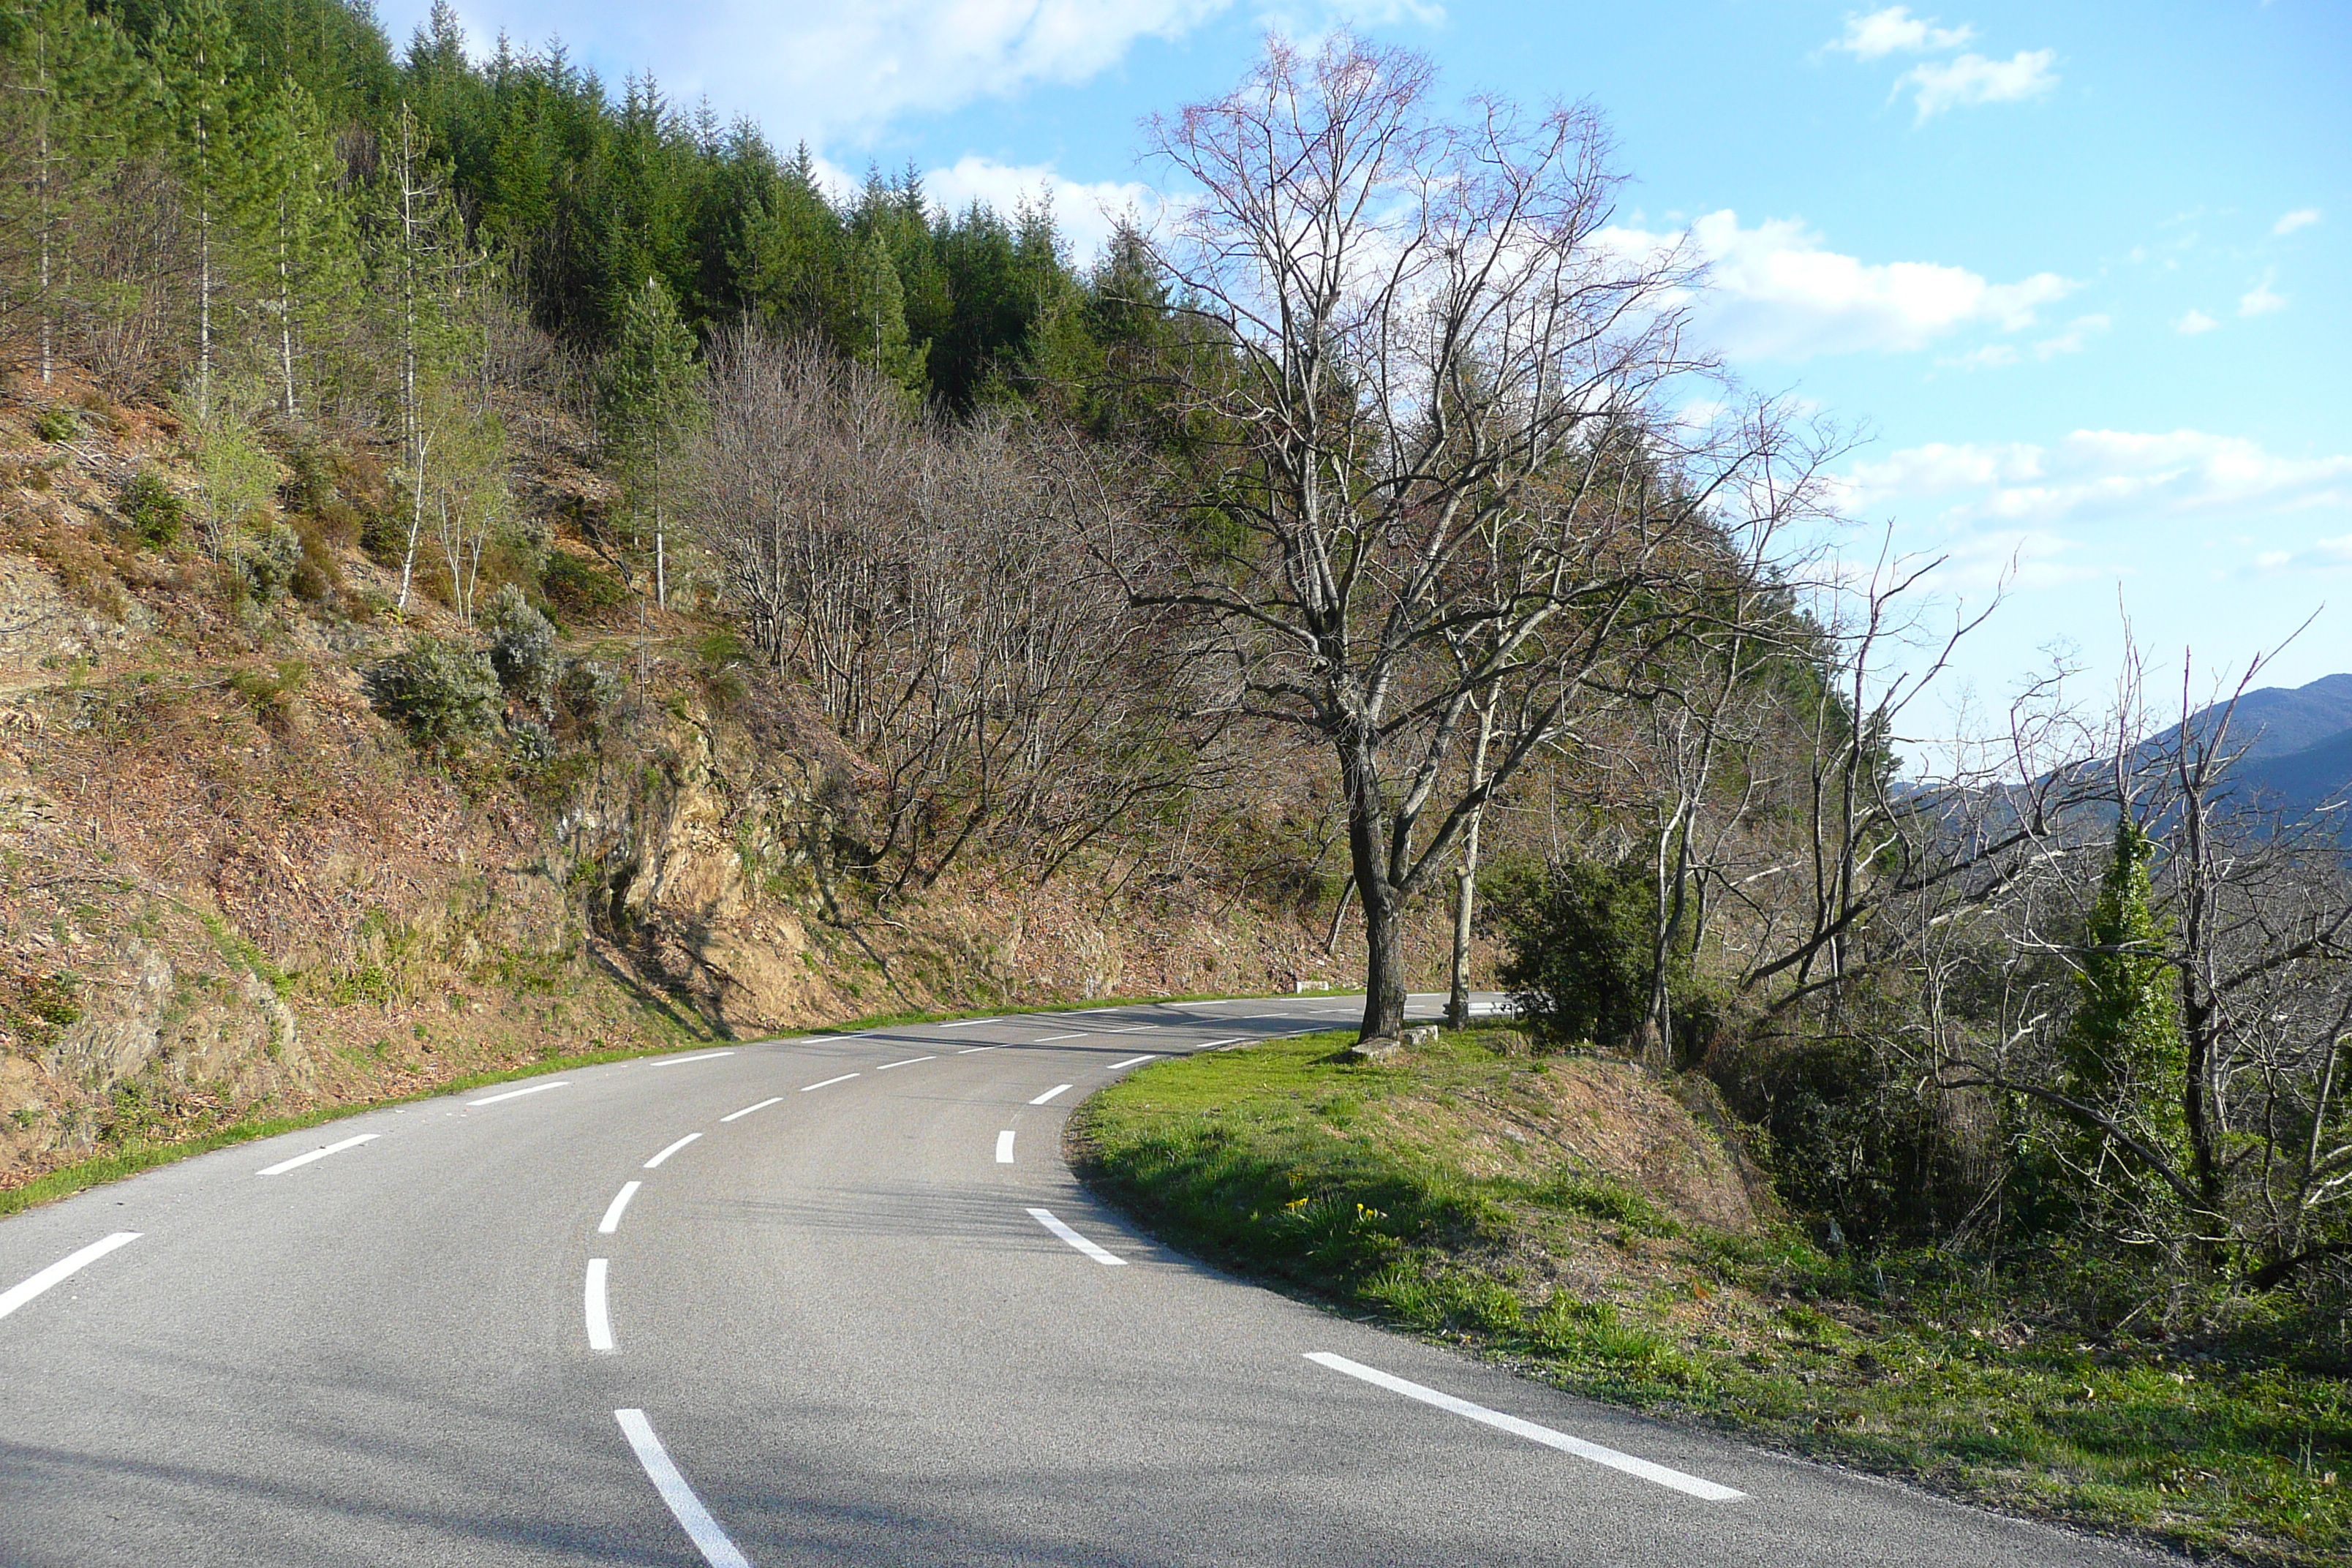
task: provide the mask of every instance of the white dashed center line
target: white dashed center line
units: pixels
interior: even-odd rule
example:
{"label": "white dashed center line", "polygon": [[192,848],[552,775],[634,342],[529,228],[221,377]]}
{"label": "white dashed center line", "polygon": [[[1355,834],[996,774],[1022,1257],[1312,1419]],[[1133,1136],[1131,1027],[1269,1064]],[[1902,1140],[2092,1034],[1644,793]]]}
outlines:
{"label": "white dashed center line", "polygon": [[896,1068],[938,1059],[935,1056],[929,1055],[882,1065],[877,1068],[876,1071],[890,1070]]}
{"label": "white dashed center line", "polygon": [[1445,1411],[1705,1500],[1722,1501],[1740,1500],[1745,1493],[1458,1398],[1328,1352],[1305,1352],[1307,1360]]}
{"label": "white dashed center line", "polygon": [[975,1054],[1003,1048],[999,1046],[992,1045],[977,1047],[970,1047],[961,1050],[956,1054]]}
{"label": "white dashed center line", "polygon": [[1044,1208],[1030,1208],[1026,1211],[1049,1231],[1073,1247],[1097,1262],[1107,1266],[1125,1266],[1124,1260],[1081,1236]]}
{"label": "white dashed center line", "polygon": [[1009,1164],[1013,1163],[1014,1131],[1008,1130],[998,1134],[995,1149],[995,1163]]}
{"label": "white dashed center line", "polygon": [[1053,1043],[1088,1037],[1087,1033],[1080,1032],[1041,1037],[1032,1043],[1038,1044]]}
{"label": "white dashed center line", "polygon": [[611,1352],[615,1347],[607,1308],[607,1258],[589,1259],[585,1275],[584,1307],[587,1336],[592,1352]]}
{"label": "white dashed center line", "polygon": [[376,1139],[380,1134],[367,1133],[354,1136],[320,1148],[265,1168],[256,1173],[261,1176],[276,1176]]}
{"label": "white dashed center line", "polygon": [[700,1132],[691,1132],[665,1148],[646,1163],[643,1168],[650,1170],[658,1167],[671,1156],[702,1136]]}
{"label": "white dashed center line", "polygon": [[727,1123],[749,1115],[759,1110],[781,1102],[782,1097],[772,1097],[720,1118],[721,1123]]}
{"label": "white dashed center line", "polygon": [[861,1075],[856,1071],[803,1087],[800,1092],[807,1092],[846,1081]]}
{"label": "white dashed center line", "polygon": [[1045,1105],[1074,1086],[1065,1082],[1055,1087],[1028,1102],[1032,1106]]}
{"label": "white dashed center line", "polygon": [[642,1409],[615,1410],[615,1417],[649,1479],[669,1510],[711,1568],[750,1568],[750,1564],[686,1482],[651,1427]]}
{"label": "white dashed center line", "polygon": [[624,1212],[631,1200],[641,1188],[642,1182],[632,1180],[623,1186],[604,1215],[597,1227],[599,1234],[610,1235],[616,1232]]}
{"label": "white dashed center line", "polygon": [[0,1318],[4,1318],[81,1269],[85,1266],[137,1239],[142,1233],[119,1232],[87,1246],[0,1294]]}
{"label": "white dashed center line", "polygon": [[534,1085],[500,1093],[467,1102],[469,1108],[483,1107],[558,1088],[568,1086],[569,1080],[557,1080],[552,1082]]}

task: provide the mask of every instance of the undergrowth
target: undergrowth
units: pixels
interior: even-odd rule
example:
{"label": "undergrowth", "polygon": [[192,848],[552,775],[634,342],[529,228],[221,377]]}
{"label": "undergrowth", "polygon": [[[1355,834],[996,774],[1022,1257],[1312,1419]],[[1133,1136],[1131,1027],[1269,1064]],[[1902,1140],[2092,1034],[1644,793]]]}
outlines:
{"label": "undergrowth", "polygon": [[1338,1055],[1348,1036],[1321,1036],[1157,1064],[1090,1100],[1072,1123],[1072,1151],[1091,1184],[1168,1242],[1230,1268],[1499,1360],[1563,1389],[1717,1427],[2020,1512],[2262,1563],[2352,1564],[2352,1405],[2341,1370],[2278,1352],[2293,1331],[2189,1349],[2119,1338],[2095,1343],[2055,1330],[2023,1282],[1948,1254],[1832,1258],[1785,1224],[1739,1234],[1700,1227],[1565,1156],[1550,1177],[1479,1174],[1448,1105],[1500,1092],[1546,1064],[1496,1053],[1475,1034],[1452,1037],[1399,1065],[1348,1063]]}

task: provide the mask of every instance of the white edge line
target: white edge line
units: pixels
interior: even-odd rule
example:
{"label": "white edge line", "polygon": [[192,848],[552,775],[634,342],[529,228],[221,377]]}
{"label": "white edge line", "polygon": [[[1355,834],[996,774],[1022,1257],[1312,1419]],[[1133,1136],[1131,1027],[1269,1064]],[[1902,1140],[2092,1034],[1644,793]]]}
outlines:
{"label": "white edge line", "polygon": [[1050,1101],[1071,1088],[1073,1084],[1064,1083],[1055,1087],[1028,1102],[1032,1106],[1041,1106]]}
{"label": "white edge line", "polygon": [[782,1101],[782,1097],[772,1097],[724,1116],[719,1119],[722,1123],[729,1123]]}
{"label": "white edge line", "polygon": [[1157,1059],[1157,1053],[1140,1056],[1112,1065],[1104,1070],[1110,1071],[1118,1071],[1150,1061]]}
{"label": "white edge line", "polygon": [[940,1029],[950,1029],[986,1025],[1003,1022],[1003,1017],[989,1017],[960,1020],[940,1024],[935,1026]]}
{"label": "white edge line", "polygon": [[1014,1131],[1007,1130],[999,1132],[995,1148],[995,1163],[1013,1164]]}
{"label": "white edge line", "polygon": [[807,1092],[848,1080],[861,1075],[857,1072],[851,1072],[809,1085],[802,1087],[800,1092]]}
{"label": "white edge line", "polygon": [[602,1353],[611,1353],[615,1347],[610,1322],[607,1301],[608,1259],[597,1258],[588,1260],[584,1289],[584,1309],[587,1335],[591,1350]]}
{"label": "white edge line", "polygon": [[1030,1208],[1026,1211],[1050,1232],[1070,1246],[1098,1263],[1108,1266],[1124,1266],[1126,1261],[1083,1237],[1047,1211],[1041,1208]]}
{"label": "white edge line", "polygon": [[381,1134],[364,1133],[342,1140],[262,1169],[256,1173],[261,1176],[275,1176],[378,1138]]}
{"label": "white edge line", "polygon": [[936,1056],[929,1055],[880,1065],[875,1071],[890,1070],[897,1068],[937,1059]]}
{"label": "white edge line", "polygon": [[658,1167],[672,1155],[703,1136],[699,1131],[689,1133],[665,1148],[646,1163],[643,1168],[650,1170]]}
{"label": "white edge line", "polygon": [[467,1102],[469,1108],[486,1106],[524,1096],[568,1086],[569,1080],[557,1080],[553,1082],[534,1085],[504,1092]]}
{"label": "white edge line", "polygon": [[5,1318],[91,1262],[139,1238],[142,1233],[118,1232],[83,1247],[0,1294],[0,1318]]}
{"label": "white edge line", "polygon": [[604,1215],[597,1227],[599,1234],[609,1235],[616,1232],[624,1211],[643,1184],[641,1181],[632,1180],[623,1186]]}
{"label": "white edge line", "polygon": [[1229,1039],[1213,1040],[1192,1047],[1193,1051],[1202,1051],[1245,1042],[1253,1037],[1239,1037]]}
{"label": "white edge line", "polygon": [[1330,1352],[1304,1352],[1306,1358],[1328,1368],[1471,1420],[1705,1500],[1727,1501],[1743,1499],[1743,1492],[1450,1395]]}
{"label": "white edge line", "polygon": [[733,1050],[721,1050],[647,1064],[652,1068],[662,1068],[715,1059],[735,1054]]}
{"label": "white edge line", "polygon": [[640,1463],[671,1513],[712,1568],[751,1568],[748,1562],[689,1487],[671,1459],[641,1409],[615,1410],[614,1416]]}

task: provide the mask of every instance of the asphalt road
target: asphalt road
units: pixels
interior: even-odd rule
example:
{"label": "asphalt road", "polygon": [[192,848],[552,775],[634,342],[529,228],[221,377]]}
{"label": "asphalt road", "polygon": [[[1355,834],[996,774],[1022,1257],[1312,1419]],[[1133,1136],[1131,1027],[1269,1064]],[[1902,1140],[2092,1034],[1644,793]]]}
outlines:
{"label": "asphalt road", "polygon": [[75,1568],[103,1564],[1948,1564],[1955,1567],[2163,1562],[1609,1410],[1226,1279],[1148,1242],[1084,1194],[1058,1153],[1064,1116],[1090,1091],[1158,1057],[1351,1021],[1359,1004],[1317,998],[1136,1006],[722,1047],[581,1070],[364,1116],[191,1160],[0,1223],[0,1563]]}

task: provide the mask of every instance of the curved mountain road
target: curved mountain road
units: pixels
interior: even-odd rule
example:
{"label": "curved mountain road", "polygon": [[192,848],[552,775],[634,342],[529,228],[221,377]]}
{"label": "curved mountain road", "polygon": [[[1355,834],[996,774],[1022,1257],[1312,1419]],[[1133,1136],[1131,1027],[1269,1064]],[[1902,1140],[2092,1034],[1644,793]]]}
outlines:
{"label": "curved mountain road", "polygon": [[1058,1153],[1067,1109],[1145,1058],[1352,1021],[1358,1003],[1302,999],[1132,1006],[719,1047],[571,1072],[368,1115],[191,1160],[0,1223],[0,1563],[61,1568],[110,1564],[1911,1564],[1976,1568],[2162,1561],[1618,1413],[1224,1278],[1140,1238],[1079,1189]]}

